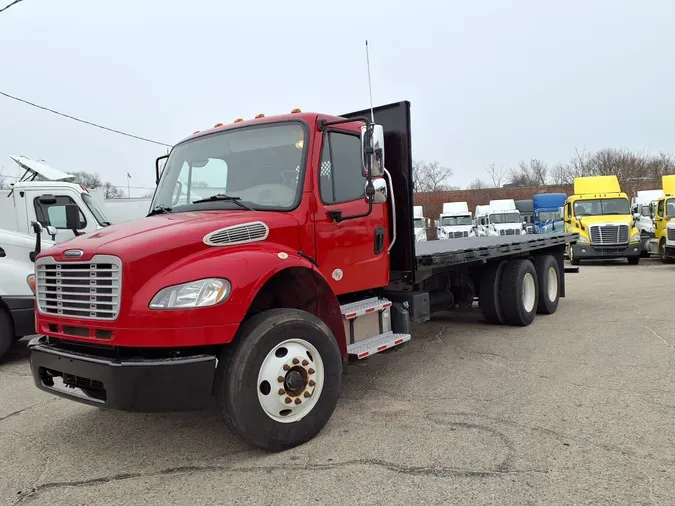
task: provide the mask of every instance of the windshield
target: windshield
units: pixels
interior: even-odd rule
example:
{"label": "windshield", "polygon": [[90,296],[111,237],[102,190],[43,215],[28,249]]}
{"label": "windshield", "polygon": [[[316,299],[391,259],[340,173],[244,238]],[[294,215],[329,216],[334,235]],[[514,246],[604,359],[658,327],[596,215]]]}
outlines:
{"label": "windshield", "polygon": [[521,217],[519,213],[515,212],[514,213],[510,213],[490,214],[490,222],[494,224],[517,223],[521,223]]}
{"label": "windshield", "polygon": [[419,228],[424,228],[425,224],[424,223],[424,219],[422,218],[415,218],[414,221],[414,228],[418,229]]}
{"label": "windshield", "polygon": [[[250,208],[265,210],[287,210],[295,207],[300,195],[298,190],[304,152],[304,129],[300,123],[293,122],[224,131],[187,141],[178,145],[172,150],[164,168],[161,180],[151,207],[163,206],[177,211],[198,209],[204,205],[195,202],[218,194],[238,198]],[[220,208],[241,208],[231,201],[221,199],[210,204],[212,210],[215,204]]]}
{"label": "windshield", "polygon": [[613,198],[609,199],[604,199],[582,200],[575,202],[574,207],[574,212],[575,216],[619,215],[627,215],[631,214],[628,200],[623,198]]}
{"label": "windshield", "polygon": [[538,212],[539,220],[539,221],[544,222],[560,219],[561,215],[560,210],[555,210],[553,211],[542,211]]}
{"label": "windshield", "polygon": [[112,224],[108,221],[103,212],[98,206],[90,194],[86,193],[81,193],[82,199],[93,215],[99,225],[104,226],[110,225]]}
{"label": "windshield", "polygon": [[666,201],[666,217],[668,218],[675,217],[675,198],[671,198]]}
{"label": "windshield", "polygon": [[473,224],[470,216],[445,216],[441,218],[441,226],[469,225]]}

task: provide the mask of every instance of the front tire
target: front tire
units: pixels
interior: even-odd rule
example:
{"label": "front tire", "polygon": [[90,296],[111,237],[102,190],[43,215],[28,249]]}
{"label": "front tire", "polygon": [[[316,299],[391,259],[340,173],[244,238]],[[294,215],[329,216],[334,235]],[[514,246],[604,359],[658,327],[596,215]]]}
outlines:
{"label": "front tire", "polygon": [[215,390],[219,410],[224,421],[232,430],[250,444],[269,451],[282,451],[307,442],[321,431],[330,418],[338,402],[342,378],[342,359],[336,340],[329,328],[317,317],[304,311],[292,309],[272,309],[254,316],[242,325],[237,335],[236,349],[225,349],[220,359],[216,374]]}
{"label": "front tire", "polygon": [[661,239],[661,240],[659,244],[659,255],[662,263],[667,264],[669,264],[673,262],[673,260],[667,256],[666,251],[666,244],[665,239]]}
{"label": "front tire", "polygon": [[570,252],[569,256],[570,264],[574,266],[579,266],[580,264],[580,259],[579,259],[575,256],[573,252],[574,250],[572,245],[570,245]]}
{"label": "front tire", "polygon": [[4,309],[0,308],[0,364],[2,362],[12,345],[16,339],[14,335],[14,327],[12,319]]}
{"label": "front tire", "polygon": [[628,257],[627,260],[629,265],[638,265],[640,261],[640,257],[638,256],[636,257]]}
{"label": "front tire", "polygon": [[538,291],[537,274],[533,264],[530,260],[518,259],[509,261],[505,268],[501,279],[500,302],[506,323],[511,325],[526,326],[531,324],[535,317],[538,303]]}

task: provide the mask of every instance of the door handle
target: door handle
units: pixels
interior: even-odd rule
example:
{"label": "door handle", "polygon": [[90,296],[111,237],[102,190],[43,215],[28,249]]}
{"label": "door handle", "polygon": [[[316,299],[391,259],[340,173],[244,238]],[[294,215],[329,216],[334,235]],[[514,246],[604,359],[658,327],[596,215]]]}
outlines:
{"label": "door handle", "polygon": [[384,227],[380,226],[375,229],[374,253],[377,255],[383,252],[384,246],[384,237],[385,239]]}

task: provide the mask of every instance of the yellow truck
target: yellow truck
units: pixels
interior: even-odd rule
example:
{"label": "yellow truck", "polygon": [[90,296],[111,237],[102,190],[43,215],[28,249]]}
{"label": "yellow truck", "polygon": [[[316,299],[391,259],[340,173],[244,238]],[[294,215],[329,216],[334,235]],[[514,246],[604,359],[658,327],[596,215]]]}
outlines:
{"label": "yellow truck", "polygon": [[617,176],[602,176],[580,177],[574,179],[574,194],[567,199],[564,209],[565,232],[579,233],[578,242],[570,246],[569,254],[571,265],[579,265],[582,259],[605,259],[626,258],[631,265],[637,265],[640,260],[642,248],[640,232],[636,227],[628,196],[622,192]]}
{"label": "yellow truck", "polygon": [[665,175],[661,177],[664,196],[659,199],[656,204],[654,210],[654,226],[655,238],[658,244],[659,255],[663,263],[672,263],[675,259],[671,250],[666,244],[668,231],[674,228],[669,226],[670,219],[675,217],[675,175]]}

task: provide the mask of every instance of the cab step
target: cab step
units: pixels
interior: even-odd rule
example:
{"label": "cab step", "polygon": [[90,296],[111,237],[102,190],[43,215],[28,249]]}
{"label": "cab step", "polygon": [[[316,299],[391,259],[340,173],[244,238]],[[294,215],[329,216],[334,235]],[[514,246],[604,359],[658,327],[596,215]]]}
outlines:
{"label": "cab step", "polygon": [[388,300],[375,297],[347,304],[341,306],[341,312],[345,319],[350,320],[366,314],[384,310],[392,306],[392,302]]}
{"label": "cab step", "polygon": [[399,345],[411,340],[411,334],[400,334],[390,331],[353,344],[351,344],[347,347],[348,354],[358,359],[362,359],[398,345]]}

